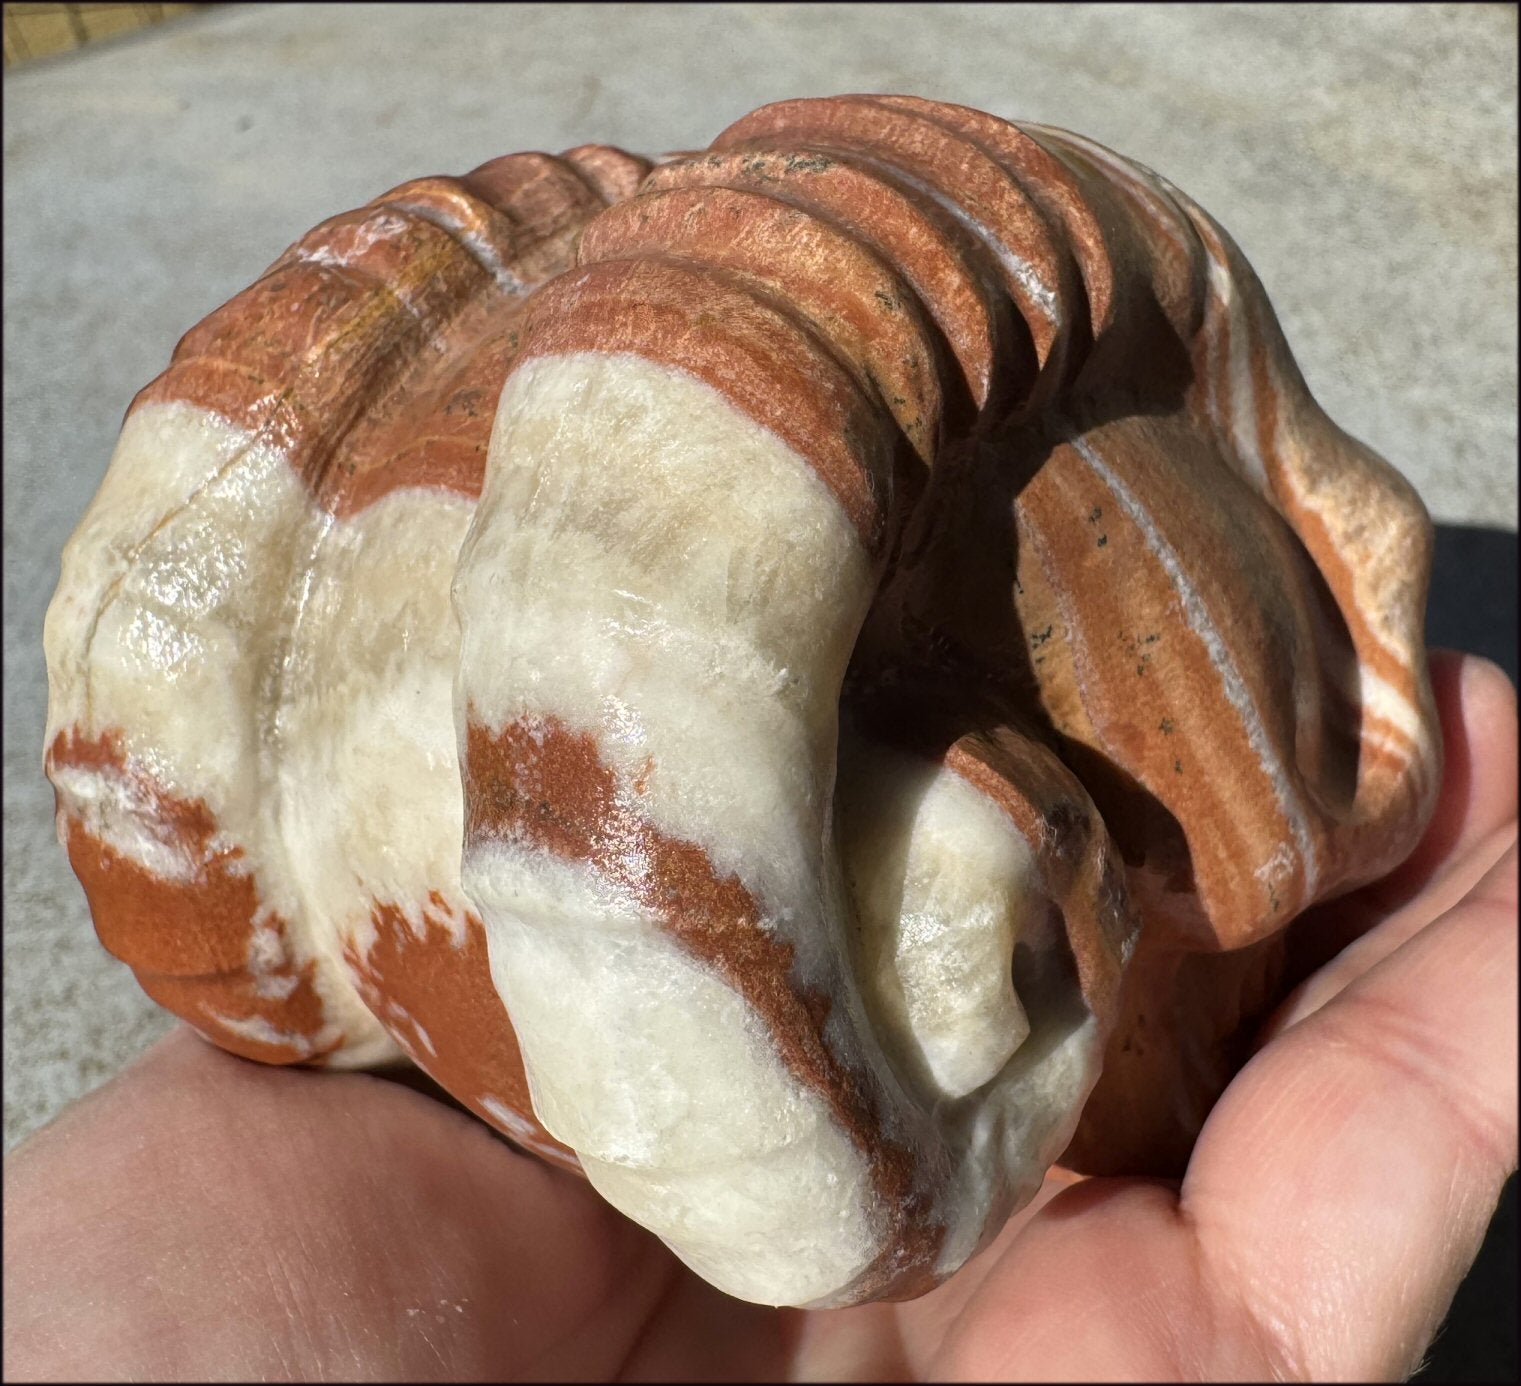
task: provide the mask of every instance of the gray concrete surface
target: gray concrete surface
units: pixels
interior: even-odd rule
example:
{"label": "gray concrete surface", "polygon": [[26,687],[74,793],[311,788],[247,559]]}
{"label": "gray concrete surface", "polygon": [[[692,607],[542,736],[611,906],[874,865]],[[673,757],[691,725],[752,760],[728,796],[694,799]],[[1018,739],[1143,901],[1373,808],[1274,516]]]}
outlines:
{"label": "gray concrete surface", "polygon": [[169,1025],[95,943],[82,896],[53,837],[50,794],[39,770],[45,698],[40,621],[56,578],[59,550],[102,475],[126,403],[165,363],[180,332],[242,287],[309,225],[414,175],[463,170],[497,153],[602,140],[649,152],[702,144],[745,111],[776,97],[854,91],[906,91],[1067,126],[1143,160],[1189,191],[1232,229],[1268,287],[1310,384],[1335,418],[1404,468],[1439,520],[1516,529],[1516,9],[1511,6],[872,6],[788,5],[232,6],[4,76],[5,853],[4,1139],[7,1150],[71,1099],[107,1077]]}

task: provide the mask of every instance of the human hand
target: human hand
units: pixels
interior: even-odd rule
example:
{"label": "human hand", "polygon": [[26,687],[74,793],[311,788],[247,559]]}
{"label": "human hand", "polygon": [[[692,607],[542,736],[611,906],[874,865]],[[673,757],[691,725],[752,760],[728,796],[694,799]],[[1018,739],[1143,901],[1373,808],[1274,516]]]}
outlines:
{"label": "human hand", "polygon": [[32,1138],[5,1163],[4,1371],[8,1380],[51,1379],[1115,1379],[1391,1378],[1413,1371],[1475,1254],[1504,1180],[1516,1166],[1516,702],[1505,675],[1482,661],[1438,652],[1431,661],[1449,762],[1436,818],[1414,857],[1387,880],[1319,909],[1308,935],[1340,949],[1274,1013],[1259,1050],[1210,1115],[1182,1183],[1057,1172],[988,1249],[938,1290],[916,1301],[813,1313],[748,1306],[713,1290],[577,1179],[517,1153],[477,1121],[419,1092],[375,1076],[261,1068],[212,1049],[183,1028]]}

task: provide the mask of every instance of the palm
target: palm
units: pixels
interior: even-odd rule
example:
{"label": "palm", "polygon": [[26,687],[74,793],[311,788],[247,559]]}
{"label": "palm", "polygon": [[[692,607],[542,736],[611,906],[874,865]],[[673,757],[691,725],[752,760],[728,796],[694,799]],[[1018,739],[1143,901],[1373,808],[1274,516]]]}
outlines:
{"label": "palm", "polygon": [[1260,1052],[1215,1108],[1182,1184],[1055,1175],[986,1252],[934,1293],[912,1302],[822,1313],[757,1309],[714,1292],[578,1181],[515,1153],[477,1123],[420,1094],[377,1078],[266,1071],[213,1051],[182,1031],[31,1142],[6,1165],[6,1375],[100,1372],[164,1377],[810,1379],[1383,1377],[1408,1372],[1432,1335],[1515,1158],[1515,712],[1504,679],[1471,671],[1460,696],[1457,660],[1434,662],[1452,768],[1433,832],[1399,876],[1327,911],[1325,923],[1357,938],[1283,1005]]}

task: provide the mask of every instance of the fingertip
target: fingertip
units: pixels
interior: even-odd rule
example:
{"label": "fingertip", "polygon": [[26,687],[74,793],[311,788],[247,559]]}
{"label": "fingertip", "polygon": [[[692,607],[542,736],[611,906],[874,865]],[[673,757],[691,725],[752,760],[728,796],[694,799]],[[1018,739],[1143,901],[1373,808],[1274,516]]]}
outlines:
{"label": "fingertip", "polygon": [[1482,656],[1466,654],[1461,660],[1462,701],[1466,720],[1484,725],[1501,725],[1510,727],[1513,738],[1517,714],[1517,690],[1509,675],[1497,664]]}
{"label": "fingertip", "polygon": [[1495,663],[1481,656],[1441,648],[1430,651],[1430,675],[1443,746],[1443,775],[1440,793],[1423,839],[1400,869],[1392,875],[1381,894],[1392,905],[1396,897],[1409,895],[1475,843],[1517,814],[1517,693],[1507,673]]}
{"label": "fingertip", "polygon": [[1459,718],[1469,726],[1514,724],[1517,716],[1517,690],[1508,673],[1498,664],[1484,656],[1441,647],[1429,650],[1429,672],[1435,698],[1446,733],[1449,720]]}
{"label": "fingertip", "polygon": [[1465,655],[1459,665],[1461,734],[1471,767],[1472,814],[1477,835],[1492,830],[1495,825],[1517,816],[1517,691],[1508,674],[1496,664],[1481,656]]}

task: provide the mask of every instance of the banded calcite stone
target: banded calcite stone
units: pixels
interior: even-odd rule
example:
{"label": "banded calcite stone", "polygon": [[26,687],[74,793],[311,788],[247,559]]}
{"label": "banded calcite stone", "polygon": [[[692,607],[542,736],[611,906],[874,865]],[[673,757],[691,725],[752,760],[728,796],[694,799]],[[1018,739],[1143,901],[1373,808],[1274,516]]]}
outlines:
{"label": "banded calcite stone", "polygon": [[418,179],[317,227],[289,249],[251,286],[184,336],[168,369],[133,400],[105,481],[67,547],[45,630],[50,692],[46,768],[56,790],[59,829],[105,948],[133,967],[144,990],[219,1046],[264,1062],[364,1066],[411,1059],[489,1122],[553,1160],[575,1161],[533,1118],[513,1031],[490,980],[484,929],[458,882],[462,816],[450,690],[459,640],[447,597],[455,558],[480,488],[494,404],[515,349],[526,296],[572,262],[576,234],[605,204],[632,193],[648,163],[593,145],[558,158],[527,153],[496,160],[463,177]]}
{"label": "banded calcite stone", "polygon": [[518,1143],[569,1164],[717,1286],[757,1302],[832,1306],[921,1294],[984,1246],[1058,1158],[1077,1169],[1174,1173],[1241,1055],[1242,1038],[1287,982],[1284,927],[1307,906],[1384,874],[1411,850],[1430,812],[1441,768],[1421,637],[1431,527],[1397,472],[1329,422],[1305,389],[1258,281],[1221,227],[1160,176],[1070,133],[904,96],[785,101],[746,116],[705,149],[649,163],[602,147],[500,160],[461,180],[423,180],[319,228],[183,341],[171,369],[135,401],[103,490],[71,543],[46,632],[52,693],[47,755],[63,834],[105,944],[214,1042],[266,1061],[369,1065],[407,1056]]}

